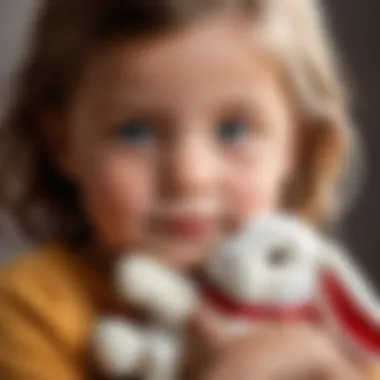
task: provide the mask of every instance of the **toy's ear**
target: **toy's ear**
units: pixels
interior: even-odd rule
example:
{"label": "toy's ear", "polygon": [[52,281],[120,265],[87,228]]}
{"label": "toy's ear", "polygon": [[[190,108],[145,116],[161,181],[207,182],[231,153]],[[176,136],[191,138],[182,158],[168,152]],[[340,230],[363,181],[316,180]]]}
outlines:
{"label": "toy's ear", "polygon": [[380,307],[379,300],[372,287],[366,280],[365,276],[360,272],[358,267],[343,249],[333,244],[323,244],[323,247],[320,274],[320,300],[322,303],[322,311],[326,313],[327,320],[337,332],[350,342],[355,347],[376,358],[380,358]]}
{"label": "toy's ear", "polygon": [[116,284],[121,295],[127,302],[147,312],[158,321],[171,326],[183,324],[197,305],[197,294],[194,285],[186,278],[180,274],[162,264],[153,258],[143,254],[138,253],[136,254],[128,254],[121,258],[117,264],[115,272],[115,276]]}

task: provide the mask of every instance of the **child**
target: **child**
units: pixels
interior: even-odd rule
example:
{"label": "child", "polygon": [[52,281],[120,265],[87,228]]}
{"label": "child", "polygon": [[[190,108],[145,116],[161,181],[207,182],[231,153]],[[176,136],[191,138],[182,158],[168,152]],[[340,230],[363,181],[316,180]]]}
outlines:
{"label": "child", "polygon": [[[0,366],[3,380],[69,380],[90,378],[91,372],[87,364],[92,329],[97,317],[108,312],[130,313],[126,305],[121,305],[108,280],[108,271],[117,256],[125,250],[150,250],[173,267],[191,273],[204,262],[211,247],[232,228],[237,228],[252,214],[285,208],[298,212],[321,226],[328,221],[337,183],[347,151],[349,133],[344,98],[331,62],[315,9],[310,2],[226,0],[214,1],[186,0],[146,2],[139,0],[52,0],[44,2],[31,52],[21,75],[15,99],[0,133],[0,194],[2,203],[17,219],[23,228],[42,247],[4,270],[0,278]],[[296,346],[293,342],[313,341],[313,334],[292,333],[290,328],[287,332],[263,339],[263,347],[276,346],[276,353],[266,359],[271,363]],[[342,359],[339,368],[351,369],[350,364]],[[311,358],[315,354],[303,347],[301,351]],[[225,357],[223,366],[231,362]]]}

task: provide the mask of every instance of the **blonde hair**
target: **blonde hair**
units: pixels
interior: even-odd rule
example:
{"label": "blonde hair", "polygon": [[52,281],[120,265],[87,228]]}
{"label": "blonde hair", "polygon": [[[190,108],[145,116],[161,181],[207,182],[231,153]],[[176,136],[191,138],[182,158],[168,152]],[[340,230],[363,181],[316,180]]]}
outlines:
{"label": "blonde hair", "polygon": [[361,181],[363,172],[362,157],[358,136],[352,126],[348,109],[347,89],[344,85],[340,69],[334,56],[336,49],[333,45],[332,38],[324,21],[322,9],[318,0],[266,0],[263,4],[261,23],[263,35],[267,44],[280,61],[290,80],[297,106],[306,127],[313,128],[311,145],[320,152],[316,154],[314,172],[315,178],[309,178],[309,195],[305,197],[304,203],[300,205],[302,212],[313,219],[333,222],[340,218],[357,195],[358,185]]}
{"label": "blonde hair", "polygon": [[305,137],[299,173],[289,185],[286,206],[303,214],[316,222],[325,220],[330,216],[336,192],[353,139],[348,115],[344,89],[332,56],[333,49],[329,45],[330,38],[322,21],[319,5],[313,0],[161,0],[150,2],[140,0],[45,0],[38,20],[32,46],[15,88],[15,97],[12,101],[6,118],[0,129],[0,204],[15,216],[23,230],[38,240],[55,239],[64,242],[78,242],[88,233],[87,222],[78,197],[75,184],[68,183],[54,165],[44,145],[38,124],[37,110],[46,107],[64,113],[70,93],[75,86],[95,46],[119,37],[131,38],[165,33],[197,21],[200,17],[222,11],[239,11],[252,17],[285,73],[293,94],[300,120],[307,130]]}

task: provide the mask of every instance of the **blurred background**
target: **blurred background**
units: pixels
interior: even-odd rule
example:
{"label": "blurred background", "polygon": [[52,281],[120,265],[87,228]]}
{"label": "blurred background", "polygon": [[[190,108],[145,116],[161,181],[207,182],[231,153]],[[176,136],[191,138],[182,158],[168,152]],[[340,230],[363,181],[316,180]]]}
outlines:
{"label": "blurred background", "polygon": [[[362,191],[354,206],[345,218],[342,234],[344,239],[360,261],[380,290],[380,256],[378,252],[380,244],[380,166],[377,162],[380,158],[380,78],[380,46],[378,42],[380,33],[380,0],[325,0],[323,2],[335,37],[335,41],[354,99],[352,113],[363,142],[366,161],[366,176]],[[22,60],[34,20],[34,15],[38,7],[38,0],[0,0],[0,118],[6,106],[13,75]],[[23,251],[28,244],[10,220],[0,213],[0,264]]]}

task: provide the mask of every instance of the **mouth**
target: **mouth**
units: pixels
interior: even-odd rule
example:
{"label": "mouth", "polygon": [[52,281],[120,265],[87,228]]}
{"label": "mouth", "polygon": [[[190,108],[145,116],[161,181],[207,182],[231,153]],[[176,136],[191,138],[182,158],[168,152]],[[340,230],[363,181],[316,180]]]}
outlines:
{"label": "mouth", "polygon": [[217,223],[216,219],[211,217],[193,214],[194,215],[188,214],[174,217],[162,218],[160,222],[160,228],[162,232],[171,236],[183,239],[198,240],[203,240],[209,238],[213,236],[218,232]]}
{"label": "mouth", "polygon": [[165,235],[176,238],[197,241],[204,241],[216,236],[221,228],[220,222],[223,208],[221,203],[215,199],[190,199],[173,202],[169,204],[160,204],[155,213],[156,225],[159,231]]}

